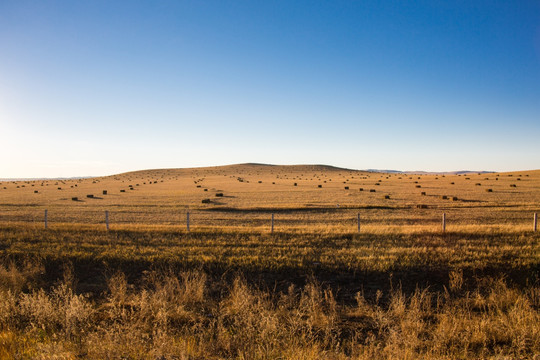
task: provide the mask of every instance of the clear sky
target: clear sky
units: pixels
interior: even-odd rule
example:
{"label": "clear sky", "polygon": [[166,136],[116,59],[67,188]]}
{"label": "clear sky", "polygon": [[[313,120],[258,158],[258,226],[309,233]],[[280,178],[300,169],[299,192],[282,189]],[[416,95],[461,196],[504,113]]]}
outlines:
{"label": "clear sky", "polygon": [[289,0],[243,1],[98,1],[0,0],[0,178],[104,175],[139,169],[203,166],[250,162],[281,164],[325,164],[354,168],[442,171],[447,170],[520,170],[540,168],[540,1],[499,1],[293,1]]}

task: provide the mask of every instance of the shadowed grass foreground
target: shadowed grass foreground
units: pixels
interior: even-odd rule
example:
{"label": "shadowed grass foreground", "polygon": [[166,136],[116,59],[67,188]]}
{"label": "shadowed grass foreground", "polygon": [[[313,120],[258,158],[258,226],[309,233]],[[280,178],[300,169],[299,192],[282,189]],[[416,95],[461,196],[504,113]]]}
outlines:
{"label": "shadowed grass foreground", "polygon": [[190,233],[166,230],[116,231],[64,229],[45,230],[28,227],[10,226],[0,230],[0,358],[40,358],[147,359],[238,359],[453,358],[487,358],[491,357],[530,358],[540,353],[539,235],[529,232],[488,232],[342,234],[286,233],[265,234],[239,231]]}
{"label": "shadowed grass foreground", "polygon": [[0,310],[0,358],[13,358],[168,359],[277,359],[307,359],[484,358],[506,356],[510,358],[529,358],[540,352],[540,287],[530,286],[520,290],[510,287],[502,280],[485,279],[477,283],[474,291],[464,291],[462,272],[451,272],[449,287],[441,293],[423,289],[406,296],[400,289],[393,289],[385,302],[381,301],[381,293],[369,301],[358,291],[354,304],[345,305],[337,301],[333,291],[312,279],[300,289],[291,284],[285,292],[262,291],[249,285],[240,277],[222,285],[223,291],[211,296],[207,275],[199,271],[179,272],[145,272],[139,287],[133,287],[120,271],[107,278],[107,290],[96,300],[75,292],[75,281],[68,267],[61,282],[49,289],[31,287],[40,265],[29,265],[21,270],[13,266],[1,269],[3,276],[13,280],[2,283]]}

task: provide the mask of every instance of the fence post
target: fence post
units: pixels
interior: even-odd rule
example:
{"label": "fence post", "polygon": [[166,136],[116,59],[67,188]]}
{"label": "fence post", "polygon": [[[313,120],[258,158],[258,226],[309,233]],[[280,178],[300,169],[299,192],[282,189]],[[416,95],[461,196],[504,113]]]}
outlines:
{"label": "fence post", "polygon": [[360,232],[360,215],[358,212],[357,217],[357,230],[359,234]]}
{"label": "fence post", "polygon": [[536,232],[537,230],[537,213],[534,213],[533,231]]}
{"label": "fence post", "polygon": [[447,214],[443,213],[442,218],[442,232],[445,232],[446,228],[446,215]]}
{"label": "fence post", "polygon": [[109,211],[106,210],[105,212],[105,216],[106,230],[109,231]]}
{"label": "fence post", "polygon": [[45,210],[44,213],[44,226],[46,230],[48,227],[48,210]]}
{"label": "fence post", "polygon": [[190,230],[190,215],[189,210],[186,215],[187,215],[186,218],[187,231],[189,232]]}
{"label": "fence post", "polygon": [[271,216],[271,233],[275,232],[274,231],[274,213],[272,213]]}

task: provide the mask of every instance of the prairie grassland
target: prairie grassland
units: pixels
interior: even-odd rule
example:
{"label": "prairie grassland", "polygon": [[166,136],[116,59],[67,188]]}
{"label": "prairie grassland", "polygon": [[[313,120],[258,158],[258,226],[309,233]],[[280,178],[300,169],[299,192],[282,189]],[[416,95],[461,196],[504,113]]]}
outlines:
{"label": "prairie grassland", "polygon": [[[279,167],[255,165],[241,165],[215,168],[143,171],[99,178],[75,180],[1,182],[0,193],[0,358],[189,359],[302,359],[533,358],[540,355],[540,232],[532,232],[533,213],[540,208],[540,171],[501,174],[423,175],[368,173],[318,166]],[[110,232],[104,227],[104,210],[110,211]],[[446,232],[441,232],[441,214],[447,214]],[[186,230],[186,214],[189,210],[192,231]],[[44,229],[43,212],[48,209],[48,229]],[[270,233],[270,215],[274,214],[274,233]],[[362,228],[358,234],[357,214]]]}
{"label": "prairie grassland", "polygon": [[238,165],[212,168],[142,171],[99,178],[58,181],[21,181],[0,183],[0,222],[6,224],[18,223],[43,224],[44,210],[48,210],[48,219],[51,226],[60,223],[83,224],[104,224],[104,211],[109,211],[111,226],[124,225],[185,225],[187,211],[191,212],[192,228],[199,227],[221,229],[229,227],[269,227],[271,213],[275,214],[276,227],[287,231],[297,229],[319,231],[319,227],[335,227],[337,231],[355,231],[358,213],[363,225],[432,225],[438,226],[443,212],[447,214],[449,226],[471,225],[532,226],[532,217],[540,203],[540,170],[517,173],[452,175],[423,175],[370,173],[319,166],[273,166]]}

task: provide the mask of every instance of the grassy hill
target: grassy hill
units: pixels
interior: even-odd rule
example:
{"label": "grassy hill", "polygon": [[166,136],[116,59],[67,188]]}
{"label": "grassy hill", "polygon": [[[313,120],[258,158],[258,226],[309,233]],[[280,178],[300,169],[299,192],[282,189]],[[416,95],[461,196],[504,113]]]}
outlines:
{"label": "grassy hill", "polygon": [[[252,164],[202,168],[146,170],[86,179],[0,182],[0,300],[0,358],[26,358],[62,356],[66,358],[184,358],[188,359],[261,358],[343,359],[348,358],[530,358],[540,352],[540,234],[533,231],[533,214],[540,209],[540,170],[507,173],[433,174],[377,173],[314,165],[283,166]],[[106,210],[111,224],[108,231],[105,226]],[[442,214],[446,216],[446,230],[442,232]],[[44,229],[45,209],[48,222]],[[187,230],[187,212],[191,223]]]}

